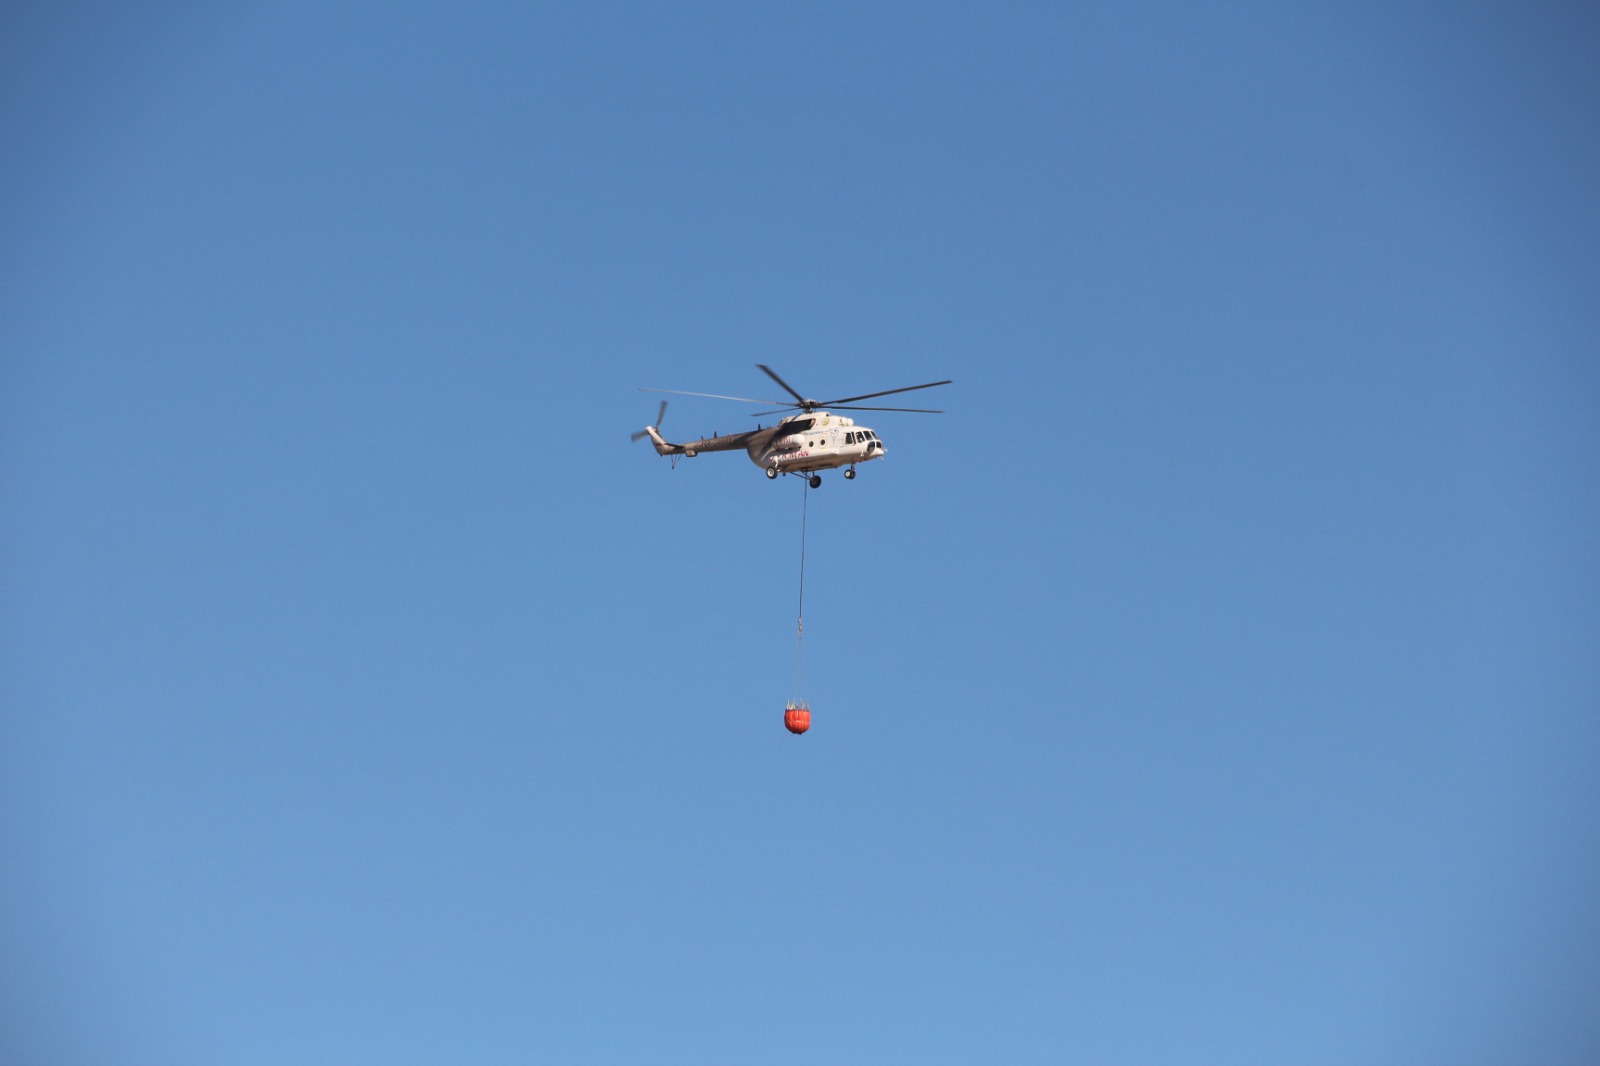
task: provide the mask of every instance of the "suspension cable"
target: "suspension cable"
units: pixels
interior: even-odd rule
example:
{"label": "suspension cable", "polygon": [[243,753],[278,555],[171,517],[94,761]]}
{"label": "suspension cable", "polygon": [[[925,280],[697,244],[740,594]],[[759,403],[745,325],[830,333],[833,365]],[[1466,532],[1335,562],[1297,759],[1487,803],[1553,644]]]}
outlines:
{"label": "suspension cable", "polygon": [[806,531],[809,490],[809,482],[807,482],[803,497],[800,562],[799,603],[798,615],[803,626],[804,578],[805,568],[806,540]]}
{"label": "suspension cable", "polygon": [[797,636],[795,666],[795,699],[803,702],[803,622],[806,534],[810,485],[807,478],[803,495],[799,579],[799,594],[797,614]]}

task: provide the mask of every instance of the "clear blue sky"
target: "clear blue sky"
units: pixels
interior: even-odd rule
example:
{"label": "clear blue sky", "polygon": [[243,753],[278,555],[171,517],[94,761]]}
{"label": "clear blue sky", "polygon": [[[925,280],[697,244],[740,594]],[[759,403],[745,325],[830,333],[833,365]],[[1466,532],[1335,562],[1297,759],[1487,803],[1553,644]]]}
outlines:
{"label": "clear blue sky", "polygon": [[[38,5],[8,7],[0,43],[0,1059],[29,1064],[692,1062],[1591,1064],[1600,1060],[1600,20],[1585,4]],[[950,378],[941,416],[872,415],[890,457],[811,496],[807,600],[808,736],[787,735],[801,487],[767,480],[739,454],[669,464],[627,437],[656,414],[645,386],[766,396],[763,361],[816,397]],[[664,426],[677,439],[751,425],[741,406],[679,397]]]}

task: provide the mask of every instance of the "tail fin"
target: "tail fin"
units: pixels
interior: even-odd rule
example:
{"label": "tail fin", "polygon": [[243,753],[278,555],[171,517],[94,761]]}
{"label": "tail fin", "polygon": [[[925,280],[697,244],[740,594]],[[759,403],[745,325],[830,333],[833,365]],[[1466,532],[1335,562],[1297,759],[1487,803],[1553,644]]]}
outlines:
{"label": "tail fin", "polygon": [[649,436],[658,455],[683,454],[683,446],[670,443],[663,439],[655,426],[646,427],[645,433]]}

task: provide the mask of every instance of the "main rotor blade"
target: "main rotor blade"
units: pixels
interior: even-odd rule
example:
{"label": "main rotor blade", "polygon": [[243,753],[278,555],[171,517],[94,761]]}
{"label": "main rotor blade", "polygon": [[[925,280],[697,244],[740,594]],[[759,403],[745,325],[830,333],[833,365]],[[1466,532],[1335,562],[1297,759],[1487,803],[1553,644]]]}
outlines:
{"label": "main rotor blade", "polygon": [[640,387],[640,391],[722,399],[740,402],[748,402],[767,405],[769,406],[780,403],[782,401],[736,397],[717,394],[710,394],[680,390],[671,390]]}
{"label": "main rotor blade", "polygon": [[928,409],[916,409],[892,407],[859,406],[831,404],[825,409],[830,410],[878,411],[913,413],[946,413],[942,410]]}
{"label": "main rotor blade", "polygon": [[789,385],[775,372],[769,367],[763,364],[756,364],[759,368],[770,377],[798,401],[802,404],[806,404],[806,399]]}
{"label": "main rotor blade", "polygon": [[826,402],[819,405],[825,407],[835,406],[861,400],[944,385],[951,384],[953,380],[946,380],[936,382],[843,398]]}

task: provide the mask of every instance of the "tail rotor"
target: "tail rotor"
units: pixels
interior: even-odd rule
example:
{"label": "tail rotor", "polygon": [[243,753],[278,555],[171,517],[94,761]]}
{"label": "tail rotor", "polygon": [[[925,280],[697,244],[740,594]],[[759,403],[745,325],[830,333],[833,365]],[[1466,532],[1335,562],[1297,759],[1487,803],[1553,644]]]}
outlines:
{"label": "tail rotor", "polygon": [[665,412],[667,408],[667,401],[663,400],[660,405],[657,418],[653,426],[643,430],[637,431],[631,434],[631,441],[636,442],[645,437],[650,435],[652,430],[658,430],[663,421]]}

